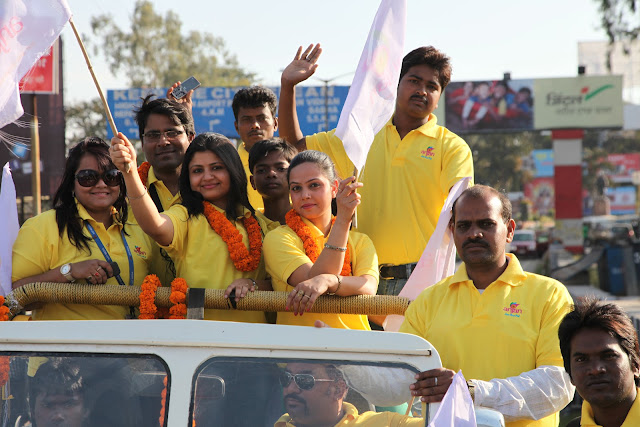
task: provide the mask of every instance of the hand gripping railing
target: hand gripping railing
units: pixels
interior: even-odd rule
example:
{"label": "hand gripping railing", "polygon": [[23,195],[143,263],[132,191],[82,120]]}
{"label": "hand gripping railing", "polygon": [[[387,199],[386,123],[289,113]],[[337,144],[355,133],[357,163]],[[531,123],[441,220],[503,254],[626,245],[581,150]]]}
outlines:
{"label": "hand gripping railing", "polygon": [[[46,303],[77,304],[139,306],[140,286],[101,286],[83,284],[35,282],[17,288],[6,296],[6,303],[10,310],[10,317],[17,315],[27,306],[37,302]],[[345,297],[328,295],[318,297],[310,312],[322,313],[376,315],[403,315],[410,302],[408,298],[392,296],[377,296],[362,295]],[[204,308],[211,309],[276,312],[285,312],[285,308],[288,292],[264,291],[250,292],[236,304],[231,304],[230,298],[224,298],[224,290],[204,289]],[[155,304],[159,307],[170,307],[171,287],[159,287],[156,293]],[[190,288],[187,294],[187,306],[189,307],[189,294],[203,291],[196,288]]]}

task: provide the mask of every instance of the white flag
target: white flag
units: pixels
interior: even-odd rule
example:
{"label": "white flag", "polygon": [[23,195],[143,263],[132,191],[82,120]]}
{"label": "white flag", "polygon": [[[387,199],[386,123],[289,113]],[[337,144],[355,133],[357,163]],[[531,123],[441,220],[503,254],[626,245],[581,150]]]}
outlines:
{"label": "white flag", "polygon": [[19,226],[17,211],[16,194],[15,186],[10,171],[9,162],[3,167],[0,191],[0,224],[2,224],[2,233],[0,233],[0,294],[5,295],[12,291],[12,283],[11,279],[12,271],[12,250],[13,244],[18,234]]}
{"label": "white flag", "polygon": [[[472,177],[466,177],[461,179],[452,187],[440,213],[437,225],[427,244],[426,248],[411,275],[398,295],[413,300],[425,289],[454,274],[456,249],[451,232],[448,226],[451,218],[451,210],[454,202],[469,185]],[[405,317],[398,315],[390,315],[385,319],[384,330],[389,331],[398,331]]]}
{"label": "white flag", "polygon": [[375,17],[344,106],[341,113],[335,134],[342,140],[347,154],[357,169],[362,171],[370,147],[376,134],[381,130],[393,113],[404,48],[406,17],[406,0],[382,0]]}
{"label": "white flag", "polygon": [[0,5],[0,128],[20,118],[24,112],[20,100],[18,85],[21,79],[50,47],[58,37],[65,24],[72,16],[66,0],[1,0]]}
{"label": "white flag", "polygon": [[464,376],[460,370],[454,376],[453,381],[446,393],[434,417],[427,427],[448,427],[452,426],[459,427],[477,427],[473,401],[471,397]]}

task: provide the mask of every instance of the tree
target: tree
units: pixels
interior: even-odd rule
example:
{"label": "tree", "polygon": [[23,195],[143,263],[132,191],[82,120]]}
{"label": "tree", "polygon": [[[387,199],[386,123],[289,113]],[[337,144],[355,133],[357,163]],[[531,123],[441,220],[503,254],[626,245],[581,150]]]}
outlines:
{"label": "tree", "polygon": [[[607,35],[609,42],[609,49],[607,53],[607,67],[611,70],[611,57],[612,47],[615,42],[628,42],[637,39],[640,34],[640,12],[638,9],[638,0],[596,0],[599,6],[601,25]],[[625,51],[629,48],[624,47]]]}
{"label": "tree", "polygon": [[[182,32],[182,22],[176,13],[169,11],[164,17],[156,12],[151,1],[137,0],[130,22],[130,28],[126,31],[117,26],[111,15],[102,15],[92,18],[91,23],[94,39],[86,43],[92,47],[95,54],[101,54],[105,59],[112,73],[126,76],[126,83],[131,87],[168,87],[177,81],[182,81],[192,74],[205,86],[245,86],[250,84],[255,75],[241,68],[235,56],[227,51],[223,39],[206,32],[192,31],[185,35]],[[106,120],[101,104],[97,98],[88,102],[80,102],[70,106],[65,110],[68,124],[67,143],[77,142],[79,138],[89,135],[106,137]]]}
{"label": "tree", "polygon": [[195,75],[204,86],[240,86],[249,84],[255,75],[240,68],[236,57],[226,50],[224,40],[209,33],[191,31],[186,35],[182,35],[182,23],[178,15],[170,10],[164,17],[154,11],[152,1],[138,0],[135,4],[129,30],[124,31],[116,25],[111,15],[104,15],[93,17],[91,23],[93,33],[101,41],[93,47],[95,52],[100,51],[106,59],[112,73],[116,74],[123,70],[132,87],[167,87],[179,80],[184,80],[190,75]]}

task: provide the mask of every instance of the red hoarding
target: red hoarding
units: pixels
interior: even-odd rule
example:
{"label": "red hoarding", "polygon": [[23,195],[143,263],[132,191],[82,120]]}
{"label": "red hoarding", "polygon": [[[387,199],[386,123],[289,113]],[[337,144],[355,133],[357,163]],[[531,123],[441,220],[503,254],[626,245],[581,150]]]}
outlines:
{"label": "red hoarding", "polygon": [[20,82],[19,87],[21,93],[54,94],[58,94],[58,57],[59,51],[57,42],[42,56]]}

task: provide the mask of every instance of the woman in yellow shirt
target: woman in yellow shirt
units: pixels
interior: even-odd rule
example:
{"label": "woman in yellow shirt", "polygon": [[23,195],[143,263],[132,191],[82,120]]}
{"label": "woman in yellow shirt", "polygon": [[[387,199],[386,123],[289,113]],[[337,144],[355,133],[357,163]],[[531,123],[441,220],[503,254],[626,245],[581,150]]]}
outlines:
{"label": "woman in yellow shirt", "polygon": [[[290,291],[287,301],[287,308],[290,312],[278,313],[277,323],[312,326],[316,320],[321,320],[332,327],[354,329],[370,329],[366,315],[313,314],[302,315],[312,307],[318,296],[325,294],[342,296],[361,295],[375,295],[378,282],[377,258],[373,244],[366,235],[350,230],[352,216],[360,202],[360,195],[355,191],[363,184],[356,182],[353,176],[340,182],[337,177],[333,163],[325,153],[308,150],[299,154],[291,161],[288,172],[289,187],[293,209],[286,216],[286,224],[272,231],[265,237],[264,247],[267,272],[271,275],[274,291]],[[335,197],[338,212],[334,218],[332,212],[332,201]]]}
{"label": "woman in yellow shirt", "polygon": [[[126,190],[122,176],[110,159],[107,142],[95,137],[88,137],[72,148],[67,159],[61,184],[54,197],[52,209],[26,221],[20,230],[13,247],[12,266],[13,289],[32,282],[81,282],[90,285],[139,285],[148,273],[152,243],[146,234],[135,223],[128,221],[128,210],[126,200]],[[115,306],[98,306],[75,304],[45,304],[36,308],[33,313],[34,320],[122,319],[134,315],[131,308]]]}
{"label": "woman in yellow shirt", "polygon": [[[255,289],[271,290],[270,282],[265,280],[266,274],[262,257],[262,239],[267,230],[267,219],[256,213],[249,203],[247,193],[247,179],[238,152],[226,137],[215,133],[202,133],[192,141],[185,154],[179,180],[182,203],[172,207],[160,214],[140,179],[136,168],[127,169],[127,164],[136,164],[136,151],[126,137],[120,133],[112,142],[111,155],[114,162],[122,172],[128,189],[131,208],[142,229],[164,248],[175,263],[177,276],[185,279],[189,287],[216,289],[226,289],[226,297],[234,290],[236,301]],[[266,319],[263,312],[206,309],[204,319],[264,323]],[[163,131],[167,146],[170,141],[169,131],[175,133],[183,130],[177,128]]]}

